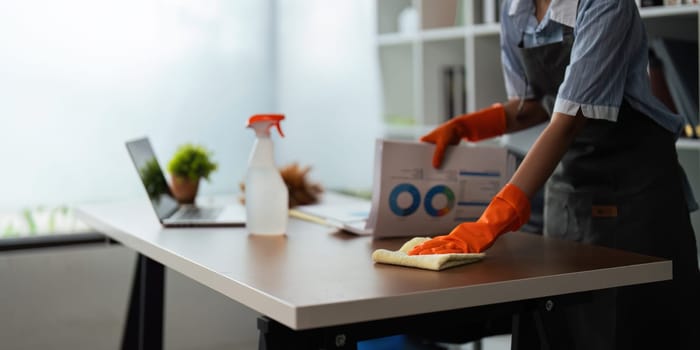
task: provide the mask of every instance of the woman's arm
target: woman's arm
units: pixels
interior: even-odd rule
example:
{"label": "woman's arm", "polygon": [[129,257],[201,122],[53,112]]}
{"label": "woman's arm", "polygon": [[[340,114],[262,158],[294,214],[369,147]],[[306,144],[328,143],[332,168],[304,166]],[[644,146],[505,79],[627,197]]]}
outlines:
{"label": "woman's arm", "polygon": [[532,99],[524,100],[521,107],[521,99],[513,99],[503,104],[506,114],[506,128],[505,132],[509,133],[523,130],[544,122],[548,120],[549,116],[539,101]]}
{"label": "woman's arm", "polygon": [[567,115],[560,113],[554,113],[549,124],[542,132],[526,155],[523,161],[514,174],[510,182],[520,188],[530,199],[541,188],[552,173],[575,137],[581,129],[586,124],[586,119],[579,110],[576,116]]}

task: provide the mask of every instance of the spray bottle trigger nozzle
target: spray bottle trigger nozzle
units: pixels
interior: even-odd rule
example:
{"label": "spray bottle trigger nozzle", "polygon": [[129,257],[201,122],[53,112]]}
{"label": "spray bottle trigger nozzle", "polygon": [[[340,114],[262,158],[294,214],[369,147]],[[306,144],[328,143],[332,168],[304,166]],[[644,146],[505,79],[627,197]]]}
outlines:
{"label": "spray bottle trigger nozzle", "polygon": [[265,125],[264,132],[269,136],[269,129],[274,125],[277,129],[280,135],[284,137],[283,133],[280,126],[280,122],[286,117],[282,114],[258,114],[252,116],[249,118],[247,126],[251,128],[253,124],[260,122],[266,122],[266,127]]}
{"label": "spray bottle trigger nozzle", "polygon": [[283,136],[284,138],[284,133],[282,132],[281,127],[279,121],[273,124],[276,126],[277,130],[282,138]]}

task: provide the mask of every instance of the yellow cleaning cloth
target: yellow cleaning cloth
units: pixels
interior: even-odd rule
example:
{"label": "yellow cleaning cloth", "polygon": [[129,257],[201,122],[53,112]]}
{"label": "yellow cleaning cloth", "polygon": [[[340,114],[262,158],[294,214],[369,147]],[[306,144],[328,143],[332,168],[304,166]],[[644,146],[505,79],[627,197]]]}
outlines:
{"label": "yellow cleaning cloth", "polygon": [[372,257],[373,261],[380,263],[397,265],[438,271],[449,268],[478,261],[482,259],[485,255],[484,253],[459,253],[443,254],[421,255],[415,255],[411,256],[407,254],[413,247],[430,239],[426,237],[416,237],[406,242],[398,251],[392,251],[384,249],[378,249],[373,252]]}

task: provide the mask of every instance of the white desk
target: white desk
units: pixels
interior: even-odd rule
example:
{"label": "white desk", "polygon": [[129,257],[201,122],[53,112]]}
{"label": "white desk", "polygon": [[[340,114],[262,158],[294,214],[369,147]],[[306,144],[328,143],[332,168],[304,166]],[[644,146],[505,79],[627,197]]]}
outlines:
{"label": "white desk", "polygon": [[[603,248],[550,239],[526,233],[510,233],[500,237],[482,262],[437,272],[372,263],[371,254],[377,248],[398,249],[406,239],[378,240],[341,233],[313,223],[291,219],[286,237],[261,237],[249,235],[244,228],[162,228],[146,200],[140,198],[132,201],[90,204],[78,207],[77,212],[80,219],[102,233],[136,251],[156,268],[152,282],[162,287],[162,266],[166,266],[257,311],[282,325],[290,332],[345,325],[520,301],[671,279],[671,261]],[[162,322],[162,316],[157,315],[149,322]],[[141,279],[140,287],[144,287],[151,277]],[[153,336],[162,337],[157,329]]]}

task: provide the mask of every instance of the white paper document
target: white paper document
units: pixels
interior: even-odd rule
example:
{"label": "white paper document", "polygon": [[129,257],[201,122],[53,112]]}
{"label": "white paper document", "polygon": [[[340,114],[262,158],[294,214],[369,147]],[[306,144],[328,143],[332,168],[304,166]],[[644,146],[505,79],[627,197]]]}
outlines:
{"label": "white paper document", "polygon": [[509,180],[516,168],[516,159],[514,154],[504,147],[463,144],[448,148],[441,169],[432,168],[432,159],[435,146],[429,143],[406,141],[377,140],[375,159],[372,205],[367,225],[376,238],[391,237],[438,235],[449,233],[458,223],[477,220],[491,200]]}
{"label": "white paper document", "polygon": [[316,222],[325,225],[337,228],[354,234],[367,235],[373,232],[367,229],[366,221],[370,214],[371,206],[371,202],[368,200],[356,198],[331,192],[323,193],[321,201],[317,204],[303,205],[290,209],[290,215],[298,218]]}

